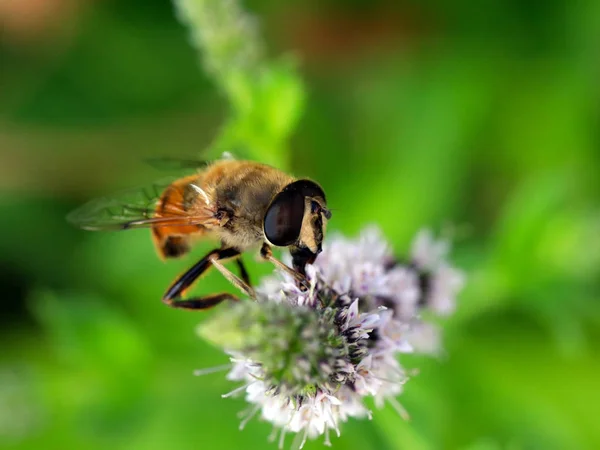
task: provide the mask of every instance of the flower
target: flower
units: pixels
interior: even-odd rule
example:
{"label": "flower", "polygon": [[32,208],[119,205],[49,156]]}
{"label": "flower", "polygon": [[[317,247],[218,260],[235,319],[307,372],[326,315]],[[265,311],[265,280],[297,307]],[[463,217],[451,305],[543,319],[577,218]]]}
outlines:
{"label": "flower", "polygon": [[449,243],[444,240],[436,241],[430,230],[422,230],[417,236],[412,247],[412,263],[423,275],[423,282],[426,286],[422,302],[430,309],[440,315],[448,315],[454,312],[456,295],[462,288],[465,282],[463,273],[450,265],[447,261],[447,255],[449,251]]}
{"label": "flower", "polygon": [[366,228],[354,241],[337,235],[327,242],[314,264],[306,267],[307,285],[300,288],[286,272],[265,279],[257,289],[259,302],[240,302],[218,313],[199,328],[201,335],[227,351],[231,357],[232,367],[227,379],[243,383],[225,397],[244,392],[247,403],[252,405],[241,424],[241,428],[258,413],[279,431],[279,444],[282,448],[286,433],[297,433],[297,447],[302,448],[307,439],[323,435],[328,446],[330,431],[340,434],[340,424],[351,418],[372,417],[364,401],[371,396],[377,408],[388,402],[405,418],[407,413],[396,400],[409,376],[399,362],[399,355],[413,352],[436,353],[439,349],[439,331],[434,324],[423,321],[420,314],[426,309],[435,314],[449,314],[454,308],[455,297],[464,282],[462,273],[447,262],[448,242],[434,240],[430,232],[420,232],[413,246],[411,261],[404,263],[397,259],[377,228]]}
{"label": "flower", "polygon": [[204,64],[206,72],[216,78],[229,78],[235,73],[254,69],[260,62],[263,56],[263,45],[258,32],[258,25],[256,19],[244,11],[237,0],[174,0],[177,17],[190,28],[192,43],[202,51]]}

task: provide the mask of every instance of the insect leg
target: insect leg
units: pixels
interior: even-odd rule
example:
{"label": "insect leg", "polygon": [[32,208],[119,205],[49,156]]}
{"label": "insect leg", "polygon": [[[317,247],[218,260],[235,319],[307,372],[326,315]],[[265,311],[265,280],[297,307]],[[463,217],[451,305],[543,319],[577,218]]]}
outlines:
{"label": "insect leg", "polygon": [[289,267],[285,264],[273,256],[272,251],[269,245],[265,243],[262,247],[260,253],[262,258],[272,263],[279,269],[289,274],[299,283],[304,286],[307,286],[306,278],[303,274]]}
{"label": "insect leg", "polygon": [[232,300],[237,301],[238,297],[232,294],[228,293],[215,294],[207,296],[188,299],[181,299],[186,290],[218,259],[225,259],[239,256],[239,251],[230,248],[228,249],[220,249],[211,251],[174,282],[167,290],[162,299],[164,303],[171,307],[195,310],[200,309],[207,309],[225,300]]}
{"label": "insect leg", "polygon": [[213,256],[211,261],[213,266],[218,270],[235,286],[251,298],[255,299],[256,295],[253,289],[243,280],[226,268],[217,258]]}
{"label": "insect leg", "polygon": [[163,298],[163,302],[169,306],[174,308],[192,310],[202,310],[211,308],[225,300],[238,301],[238,297],[229,293],[222,293],[218,294],[215,294],[183,300],[178,298],[170,299]]}
{"label": "insect leg", "polygon": [[238,266],[242,280],[249,286],[253,286],[252,285],[249,275],[245,266],[241,258],[241,257],[237,259],[236,258],[236,263]]}

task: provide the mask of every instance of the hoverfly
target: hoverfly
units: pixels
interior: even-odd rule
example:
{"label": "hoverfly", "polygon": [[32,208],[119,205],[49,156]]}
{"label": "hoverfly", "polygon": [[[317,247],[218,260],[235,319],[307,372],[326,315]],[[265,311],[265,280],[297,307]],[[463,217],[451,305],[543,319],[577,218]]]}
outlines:
{"label": "hoverfly", "polygon": [[[251,248],[260,248],[261,257],[290,274],[302,285],[305,281],[305,266],[313,262],[320,252],[326,226],[332,214],[327,208],[325,193],[316,182],[306,179],[298,179],[270,166],[250,161],[240,161],[227,159],[208,164],[197,162],[197,173],[163,184],[157,183],[149,188],[125,193],[119,196],[93,200],[70,214],[68,220],[79,227],[89,230],[123,230],[143,227],[150,228],[156,250],[161,258],[176,258],[186,254],[196,240],[211,236],[220,240],[220,247],[211,251],[173,282],[162,297],[163,302],[172,307],[190,309],[206,309],[226,300],[238,300],[234,294],[226,293],[183,299],[186,290],[211,266],[216,267],[233,285],[252,298],[256,297],[240,255]],[[292,269],[273,256],[271,247],[287,247],[292,255]],[[235,275],[223,265],[223,260],[235,259],[241,276]]]}

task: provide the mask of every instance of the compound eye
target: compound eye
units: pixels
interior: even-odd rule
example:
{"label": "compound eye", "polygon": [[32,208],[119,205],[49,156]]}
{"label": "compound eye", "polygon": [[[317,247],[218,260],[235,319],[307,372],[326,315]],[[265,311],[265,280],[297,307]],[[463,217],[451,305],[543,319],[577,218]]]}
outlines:
{"label": "compound eye", "polygon": [[305,206],[304,201],[304,195],[296,189],[292,189],[283,191],[276,196],[267,210],[264,221],[264,232],[266,237],[271,244],[281,247],[289,246],[297,240],[300,234],[304,213]]}

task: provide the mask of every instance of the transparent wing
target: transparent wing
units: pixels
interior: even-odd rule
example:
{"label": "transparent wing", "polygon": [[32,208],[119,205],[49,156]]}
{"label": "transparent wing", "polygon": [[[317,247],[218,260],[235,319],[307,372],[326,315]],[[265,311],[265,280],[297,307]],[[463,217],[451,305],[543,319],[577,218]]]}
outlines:
{"label": "transparent wing", "polygon": [[166,157],[155,157],[144,159],[144,162],[155,169],[163,171],[187,171],[188,174],[192,170],[205,169],[211,162],[211,161],[189,158],[191,159],[185,159]]}
{"label": "transparent wing", "polygon": [[[186,185],[178,186],[172,183],[177,179],[170,178],[153,183],[148,186],[121,192],[112,196],[95,199],[85,204],[68,215],[67,220],[76,226],[88,230],[119,230],[155,226],[186,226],[204,224],[212,215],[207,211],[196,211],[192,214],[184,208],[181,202],[166,202],[161,209],[160,213],[157,213],[157,203],[167,189],[180,190]],[[183,197],[182,192],[176,192],[179,198]]]}
{"label": "transparent wing", "polygon": [[[208,168],[206,167],[216,160],[197,159],[193,157],[189,158],[165,157],[152,157],[144,159],[144,162],[155,169],[162,171],[169,171],[173,172],[180,171],[185,171],[189,174],[191,170],[202,170]],[[229,151],[223,151],[221,155],[217,160],[232,160],[237,159],[234,155],[235,152]]]}

